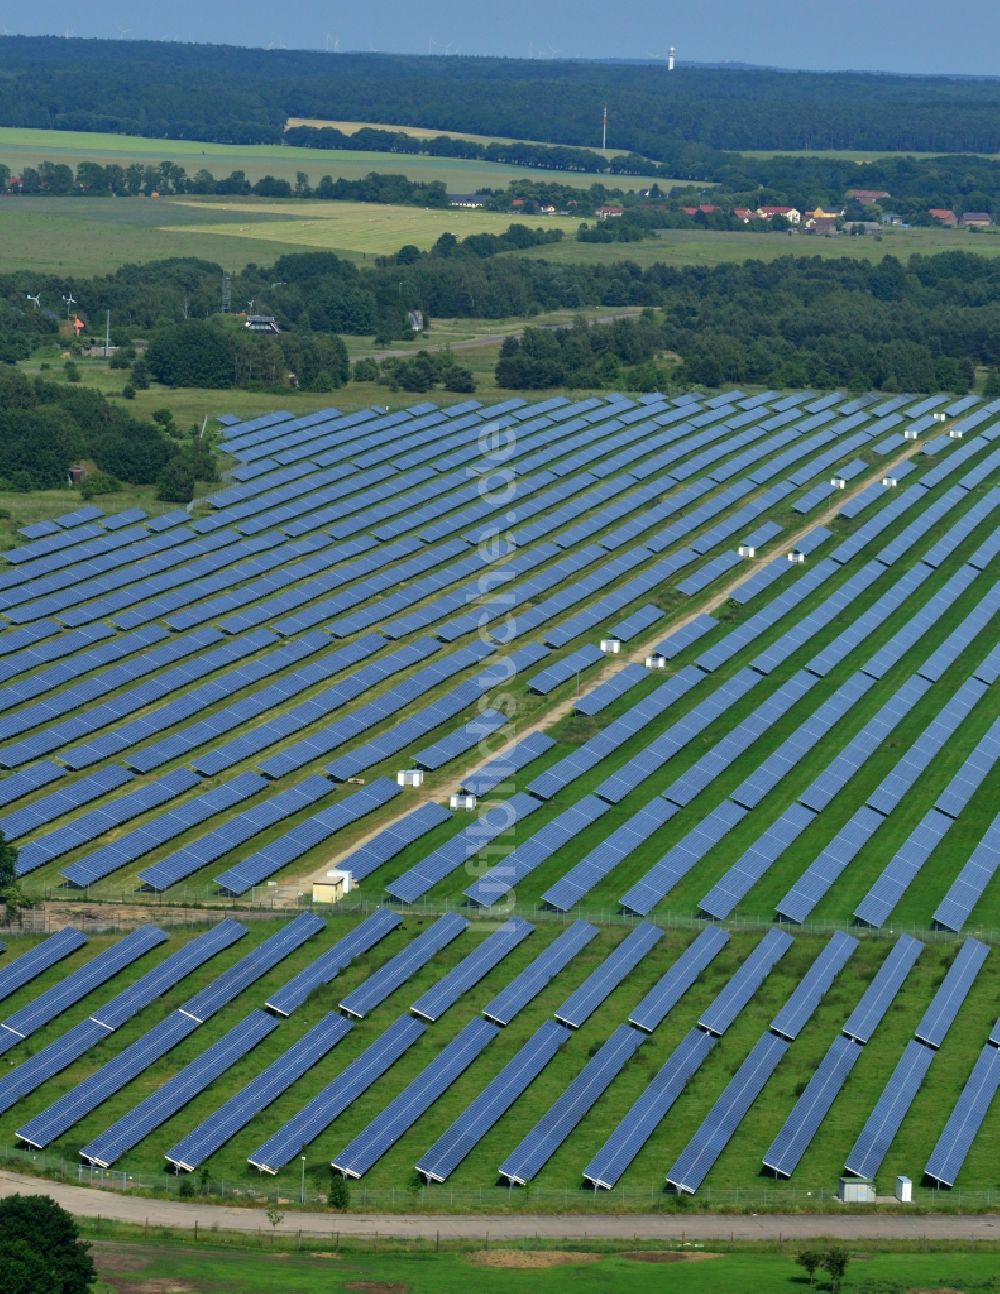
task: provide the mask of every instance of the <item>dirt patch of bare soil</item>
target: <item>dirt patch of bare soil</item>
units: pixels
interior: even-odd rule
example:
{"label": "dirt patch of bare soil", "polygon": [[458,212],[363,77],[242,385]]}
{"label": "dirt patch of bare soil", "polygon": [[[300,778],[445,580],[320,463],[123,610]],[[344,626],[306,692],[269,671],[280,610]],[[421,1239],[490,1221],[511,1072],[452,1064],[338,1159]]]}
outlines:
{"label": "dirt patch of bare soil", "polygon": [[152,1278],[136,1283],[129,1283],[129,1294],[194,1294],[194,1287],[171,1278]]}
{"label": "dirt patch of bare soil", "polygon": [[359,1294],[407,1294],[409,1287],[403,1283],[368,1281],[356,1281],[345,1284],[344,1289],[355,1291]]}
{"label": "dirt patch of bare soil", "polygon": [[147,1260],[144,1255],[119,1249],[102,1244],[93,1248],[93,1256],[97,1265],[102,1273],[120,1273],[139,1271],[147,1265]]}
{"label": "dirt patch of bare soil", "polygon": [[649,1251],[623,1252],[620,1257],[628,1260],[647,1263],[672,1263],[695,1262],[719,1258],[723,1256],[722,1254],[702,1251],[686,1251],[682,1252],[674,1251],[659,1252]]}
{"label": "dirt patch of bare soil", "polygon": [[562,1251],[538,1251],[497,1249],[478,1251],[468,1255],[469,1261],[478,1265],[508,1269],[542,1269],[573,1264],[584,1264],[601,1261],[605,1255],[597,1253]]}

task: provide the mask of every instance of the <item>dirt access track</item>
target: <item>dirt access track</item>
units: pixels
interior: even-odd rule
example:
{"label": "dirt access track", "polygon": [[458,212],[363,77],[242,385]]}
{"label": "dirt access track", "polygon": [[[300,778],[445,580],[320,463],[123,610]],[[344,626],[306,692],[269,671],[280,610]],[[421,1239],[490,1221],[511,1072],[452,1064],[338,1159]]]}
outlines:
{"label": "dirt access track", "polygon": [[[1000,1239],[1000,1217],[988,1215],[914,1214],[895,1207],[886,1212],[863,1214],[838,1213],[791,1215],[613,1215],[607,1214],[485,1215],[347,1214],[287,1210],[276,1230],[308,1237],[346,1236],[468,1240],[558,1239],[657,1240],[800,1240],[824,1238],[834,1240],[987,1241]],[[0,1172],[0,1198],[16,1193],[48,1195],[76,1216],[108,1218],[141,1226],[151,1224],[179,1229],[210,1228],[239,1233],[269,1232],[272,1227],[263,1209],[150,1199],[54,1182],[8,1172]]]}

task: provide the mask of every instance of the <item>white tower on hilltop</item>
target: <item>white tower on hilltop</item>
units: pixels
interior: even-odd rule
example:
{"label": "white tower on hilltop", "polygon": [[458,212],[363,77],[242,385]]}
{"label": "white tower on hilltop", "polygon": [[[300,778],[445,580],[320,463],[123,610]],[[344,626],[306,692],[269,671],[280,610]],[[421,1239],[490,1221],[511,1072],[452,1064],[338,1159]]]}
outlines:
{"label": "white tower on hilltop", "polygon": [[670,47],[668,52],[667,67],[668,72],[671,72],[675,70],[676,56],[676,51],[674,47]]}

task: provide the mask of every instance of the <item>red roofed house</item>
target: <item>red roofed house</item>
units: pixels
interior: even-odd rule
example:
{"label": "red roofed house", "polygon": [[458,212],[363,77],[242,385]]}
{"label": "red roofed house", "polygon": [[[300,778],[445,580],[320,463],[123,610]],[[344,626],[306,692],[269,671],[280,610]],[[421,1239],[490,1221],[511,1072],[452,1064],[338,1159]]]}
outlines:
{"label": "red roofed house", "polygon": [[606,205],[599,207],[595,212],[596,219],[603,220],[620,217],[624,214],[624,208],[619,205]]}
{"label": "red roofed house", "polygon": [[982,212],[964,212],[960,219],[960,224],[965,227],[985,228],[991,226],[992,222],[990,214]]}
{"label": "red roofed house", "polygon": [[952,227],[957,226],[957,219],[953,211],[946,209],[940,209],[934,208],[929,210],[929,215],[935,220],[942,224]]}
{"label": "red roofed house", "polygon": [[846,192],[847,197],[863,204],[870,204],[890,197],[891,195],[886,191],[857,188],[849,188]]}
{"label": "red roofed house", "polygon": [[756,213],[747,208],[733,208],[733,215],[747,225],[752,220],[756,218]]}
{"label": "red roofed house", "polygon": [[758,208],[757,216],[762,219],[769,220],[776,216],[782,216],[791,224],[798,225],[801,221],[801,213],[795,207],[779,206],[763,206]]}

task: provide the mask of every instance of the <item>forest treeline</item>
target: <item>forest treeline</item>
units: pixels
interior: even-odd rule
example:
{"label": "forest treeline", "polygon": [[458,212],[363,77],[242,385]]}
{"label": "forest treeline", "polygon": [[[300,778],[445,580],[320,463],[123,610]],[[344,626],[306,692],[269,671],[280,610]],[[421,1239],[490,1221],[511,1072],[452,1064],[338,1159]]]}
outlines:
{"label": "forest treeline", "polygon": [[677,176],[704,175],[704,151],[752,149],[851,149],[938,152],[1000,152],[1000,87],[994,79],[819,73],[681,65],[672,75],[658,64],[411,56],[252,49],[164,42],[110,41],[18,36],[0,38],[4,75],[0,83],[0,125],[102,131],[236,143],[278,143],[288,117],[375,121],[583,147],[599,143],[602,103],[608,102],[611,146],[669,163]]}
{"label": "forest treeline", "polygon": [[[618,176],[645,174],[666,178],[669,169],[631,155],[608,159],[590,152],[598,165],[586,165],[587,151],[537,148],[552,155],[553,179],[517,178],[480,193],[485,208],[510,213],[515,202],[529,215],[546,207],[590,217],[598,205],[620,202],[631,215],[644,208],[647,227],[670,227],[683,207],[709,198],[728,217],[735,206],[755,209],[760,204],[787,205],[806,212],[818,206],[840,209],[854,186],[889,194],[881,205],[911,224],[931,224],[930,209],[985,211],[1000,217],[1000,160],[964,155],[888,158],[864,164],[820,157],[747,157],[731,154],[711,173],[712,187],[696,182],[675,190],[655,179],[643,190],[624,188],[614,182]],[[24,196],[111,197],[210,195],[367,202],[445,208],[450,199],[443,181],[418,181],[401,174],[373,171],[357,180],[324,175],[314,184],[306,171],[298,171],[294,181],[267,174],[252,182],[240,168],[219,177],[204,167],[192,172],[174,162],[121,164],[80,161],[75,166],[48,159],[15,171],[0,161],[0,192]],[[565,183],[558,171],[594,171],[595,181],[586,187]],[[418,151],[388,146],[392,139],[413,137],[379,130],[388,156]],[[648,211],[654,202],[661,218],[656,222]],[[570,153],[584,158],[578,165],[567,159]],[[436,140],[412,140],[417,144],[435,144]],[[731,222],[716,225],[737,228],[740,222]]]}
{"label": "forest treeline", "polygon": [[[52,307],[70,286],[83,318],[102,320],[111,310],[113,342],[126,347],[138,339],[149,340],[148,365],[153,375],[170,385],[287,385],[291,371],[299,384],[332,390],[349,376],[340,335],[374,337],[379,345],[414,337],[414,312],[419,311],[433,341],[433,320],[444,317],[530,320],[542,311],[631,306],[652,310],[655,344],[645,323],[639,340],[623,325],[595,331],[583,360],[579,335],[567,339],[575,349],[563,355],[558,331],[538,329],[522,352],[511,342],[501,360],[545,359],[543,366],[506,362],[498,375],[504,383],[532,388],[556,385],[764,382],[774,386],[902,390],[968,390],[976,366],[1000,367],[1000,260],[963,252],[869,260],[796,257],[705,267],[640,266],[626,259],[610,265],[556,264],[502,250],[522,238],[515,226],[509,235],[477,235],[463,241],[445,233],[428,253],[411,246],[362,268],[324,250],[285,255],[269,266],[250,265],[232,280],[233,305],[275,315],[282,333],[256,337],[236,319],[219,317],[222,270],[211,262],[189,259],[125,266],[112,275],[93,279],[12,275],[0,277],[0,334],[30,350],[52,337],[60,318]],[[620,333],[623,339],[611,362],[604,352]],[[25,298],[32,288],[42,297],[41,309]],[[662,363],[664,353],[678,357],[680,368]],[[493,253],[475,243],[493,239]]]}

